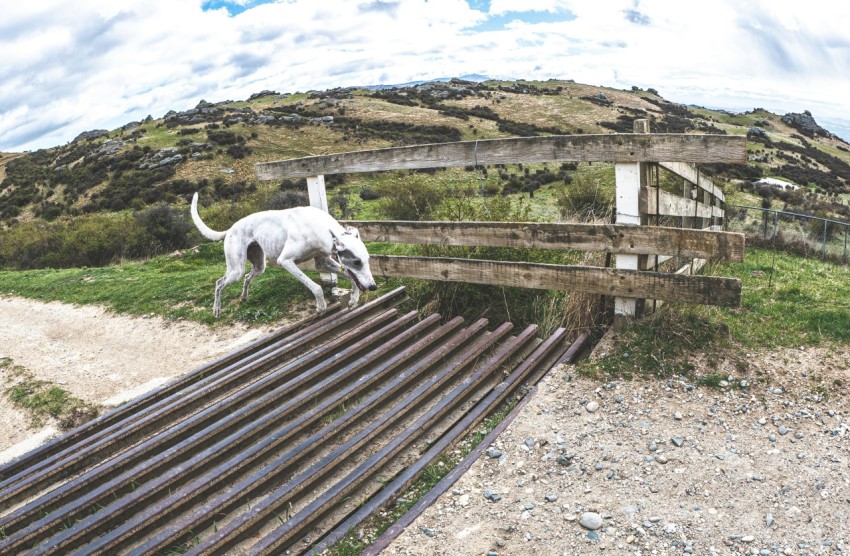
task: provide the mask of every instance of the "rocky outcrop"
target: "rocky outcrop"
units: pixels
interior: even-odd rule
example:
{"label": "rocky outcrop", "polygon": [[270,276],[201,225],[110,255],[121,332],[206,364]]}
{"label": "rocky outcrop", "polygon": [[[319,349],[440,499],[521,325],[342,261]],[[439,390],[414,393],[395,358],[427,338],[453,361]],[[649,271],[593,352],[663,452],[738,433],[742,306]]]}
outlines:
{"label": "rocky outcrop", "polygon": [[253,100],[267,96],[280,96],[279,92],[268,90],[264,90],[257,93],[251,94],[248,98],[249,102]]}
{"label": "rocky outcrop", "polygon": [[139,169],[152,169],[178,163],[183,160],[183,156],[179,153],[177,148],[171,147],[161,150],[145,158],[139,165]]}
{"label": "rocky outcrop", "polygon": [[605,92],[601,92],[595,95],[587,95],[579,97],[583,100],[586,100],[598,105],[603,106],[610,106],[614,103],[603,93]]}
{"label": "rocky outcrop", "polygon": [[810,112],[807,110],[802,113],[787,113],[782,117],[782,121],[786,124],[796,129],[806,136],[812,137],[817,135],[827,137],[831,136],[830,132],[818,125]]}
{"label": "rocky outcrop", "polygon": [[109,132],[103,129],[94,130],[86,131],[78,135],[73,141],[74,142],[84,140],[88,141],[92,141],[102,137],[108,136]]}

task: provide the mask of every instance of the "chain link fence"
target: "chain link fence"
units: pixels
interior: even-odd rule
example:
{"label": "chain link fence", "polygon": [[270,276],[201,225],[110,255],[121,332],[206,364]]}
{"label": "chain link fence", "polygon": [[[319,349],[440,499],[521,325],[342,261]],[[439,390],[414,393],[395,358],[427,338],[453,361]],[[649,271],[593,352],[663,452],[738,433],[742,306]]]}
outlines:
{"label": "chain link fence", "polygon": [[814,216],[766,208],[726,204],[726,230],[731,231],[742,232],[746,234],[748,244],[763,247],[777,247],[809,257],[815,257],[847,265],[848,261],[848,230],[850,223]]}

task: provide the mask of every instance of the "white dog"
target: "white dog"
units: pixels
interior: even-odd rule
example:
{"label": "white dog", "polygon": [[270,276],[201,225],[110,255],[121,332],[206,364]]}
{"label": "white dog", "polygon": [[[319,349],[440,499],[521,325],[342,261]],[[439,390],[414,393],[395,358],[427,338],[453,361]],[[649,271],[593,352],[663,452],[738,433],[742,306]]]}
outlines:
{"label": "white dog", "polygon": [[194,193],[191,205],[191,216],[196,226],[203,236],[214,241],[223,240],[227,268],[225,274],[216,283],[213,311],[216,317],[220,315],[222,289],[226,286],[239,280],[244,273],[246,260],[252,262],[252,269],[245,278],[241,299],[247,300],[250,281],[264,272],[267,257],[274,260],[307,287],[314,295],[318,312],[323,313],[327,307],[321,286],[310,279],[295,265],[313,258],[317,270],[344,276],[351,280],[353,286],[349,305],[353,308],[357,305],[361,291],[377,289],[369,264],[369,255],[355,227],[345,228],[326,212],[312,207],[296,207],[291,209],[262,211],[242,218],[225,232],[214,231],[204,224],[198,212],[198,194]]}

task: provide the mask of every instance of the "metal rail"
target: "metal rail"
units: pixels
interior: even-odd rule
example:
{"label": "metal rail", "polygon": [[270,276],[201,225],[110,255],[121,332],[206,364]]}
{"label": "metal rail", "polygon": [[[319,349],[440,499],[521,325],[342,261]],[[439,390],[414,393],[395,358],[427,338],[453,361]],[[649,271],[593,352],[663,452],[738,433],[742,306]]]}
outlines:
{"label": "metal rail", "polygon": [[[276,553],[289,547],[297,552],[311,545],[300,540],[306,535],[320,540],[314,529],[328,533],[370,513],[476,423],[524,381],[533,380],[551,366],[564,352],[563,329],[541,344],[533,326],[512,338],[509,323],[488,332],[485,319],[464,328],[460,317],[440,325],[439,314],[419,319],[415,311],[399,316],[394,308],[405,298],[401,288],[353,311],[337,310],[279,330],[71,433],[1,468],[0,499],[0,553],[63,554],[149,554],[177,549],[198,554],[224,554],[234,550],[256,553]],[[392,490],[377,490],[376,475],[395,477]],[[414,455],[425,435],[436,435],[424,455]],[[345,509],[349,497],[368,500],[359,511]]]}

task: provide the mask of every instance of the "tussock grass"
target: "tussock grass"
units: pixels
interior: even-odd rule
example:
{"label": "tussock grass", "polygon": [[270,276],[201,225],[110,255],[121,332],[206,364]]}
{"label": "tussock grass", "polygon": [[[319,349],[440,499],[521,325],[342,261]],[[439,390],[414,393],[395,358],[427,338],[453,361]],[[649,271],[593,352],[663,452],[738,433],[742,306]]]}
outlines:
{"label": "tussock grass", "polygon": [[[617,350],[597,360],[584,362],[579,366],[582,374],[602,379],[616,377],[670,377],[679,375],[690,376],[694,370],[689,354],[701,351],[711,351],[719,356],[737,360],[740,348],[757,349],[826,345],[845,350],[850,343],[850,282],[847,268],[786,253],[775,253],[762,249],[748,249],[743,263],[727,263],[711,265],[707,274],[741,278],[743,288],[741,308],[725,308],[680,304],[665,305],[655,314],[639,320],[628,330],[617,337]],[[724,377],[708,377],[704,383],[710,387]]]}

